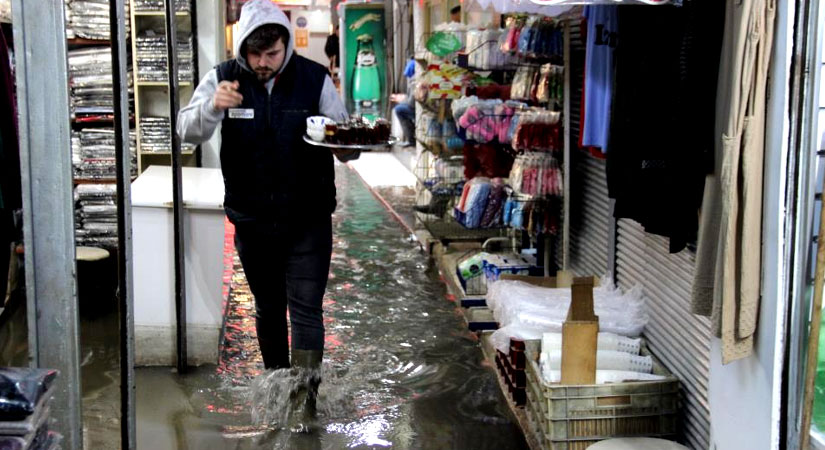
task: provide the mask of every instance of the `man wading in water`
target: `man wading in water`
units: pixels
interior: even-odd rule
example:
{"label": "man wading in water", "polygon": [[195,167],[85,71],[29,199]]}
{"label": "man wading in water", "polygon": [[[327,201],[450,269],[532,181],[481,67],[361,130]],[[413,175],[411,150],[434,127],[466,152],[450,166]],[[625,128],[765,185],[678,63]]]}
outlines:
{"label": "man wading in water", "polygon": [[[289,20],[281,10],[268,0],[252,0],[243,6],[239,23],[239,38],[235,44],[235,58],[219,65],[201,80],[189,105],[180,111],[177,132],[185,142],[198,144],[210,138],[218,124],[222,124],[220,157],[226,192],[224,204],[227,216],[236,228],[236,246],[251,290],[256,300],[256,329],[266,369],[294,368],[300,375],[299,387],[293,394],[289,428],[295,431],[307,431],[314,418],[324,341],[322,301],[328,278],[332,245],[331,215],[336,207],[333,156],[328,149],[310,146],[302,141],[308,116],[323,115],[339,121],[347,118],[346,110],[325,67],[293,53],[293,38]],[[358,152],[334,151],[340,161],[358,158]],[[286,310],[288,306],[291,325],[292,346],[291,359],[287,336]]]}

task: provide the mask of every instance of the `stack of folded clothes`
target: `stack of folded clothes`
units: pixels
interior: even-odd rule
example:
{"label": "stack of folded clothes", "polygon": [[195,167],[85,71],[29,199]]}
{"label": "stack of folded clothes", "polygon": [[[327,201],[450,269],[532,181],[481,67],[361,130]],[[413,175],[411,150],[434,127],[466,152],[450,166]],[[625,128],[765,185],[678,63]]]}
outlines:
{"label": "stack of folded clothes", "polygon": [[[141,117],[140,122],[140,128],[141,134],[140,138],[141,146],[141,152],[146,153],[171,153],[171,131],[169,118],[165,117]],[[181,152],[186,153],[193,152],[196,146],[186,143],[181,143]]]}
{"label": "stack of folded clothes", "polygon": [[85,184],[79,186],[75,189],[76,213],[76,244],[80,246],[111,248],[117,248],[117,213],[116,198],[117,192],[115,184]]}
{"label": "stack of folded clothes", "polygon": [[58,375],[57,371],[44,369],[18,368],[0,368],[0,448],[11,450],[50,450],[60,448],[61,435],[50,430],[50,405],[54,390],[53,385]]}
{"label": "stack of folded clothes", "polygon": [[[95,47],[78,50],[73,50],[68,53],[69,76],[72,112],[77,119],[88,117],[93,118],[98,116],[113,115],[113,84],[110,47]],[[129,94],[130,110],[133,110],[133,90],[131,85],[132,75],[127,73]]]}
{"label": "stack of folded clothes", "polygon": [[[135,7],[136,11],[151,11],[156,12],[161,11],[165,11],[165,4],[164,0],[135,0]],[[190,0],[175,0],[176,12],[190,12]]]}
{"label": "stack of folded clothes", "polygon": [[[76,178],[87,180],[114,179],[116,174],[115,136],[113,128],[87,128],[73,135],[72,142],[74,173]],[[133,177],[137,172],[136,143],[135,131],[130,131],[131,167]]]}
{"label": "stack of folded clothes", "polygon": [[[80,38],[96,40],[110,40],[110,21],[109,10],[110,6],[108,0],[66,0],[66,6],[67,38],[71,39],[76,38]],[[125,17],[129,18],[129,1],[124,2],[125,13]],[[130,34],[130,21],[125,20],[126,35]]]}
{"label": "stack of folded clothes", "polygon": [[[142,82],[168,82],[168,72],[166,39],[165,35],[148,30],[137,37],[136,48],[136,53],[138,80]],[[178,79],[182,82],[192,82],[194,78],[193,49],[193,43],[191,35],[179,34],[177,40]]]}

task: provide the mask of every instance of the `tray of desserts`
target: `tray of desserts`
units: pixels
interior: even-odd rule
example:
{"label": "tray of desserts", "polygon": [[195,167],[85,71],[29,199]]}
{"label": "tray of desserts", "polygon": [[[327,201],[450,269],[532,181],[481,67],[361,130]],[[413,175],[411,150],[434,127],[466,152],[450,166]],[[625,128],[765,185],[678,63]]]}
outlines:
{"label": "tray of desserts", "polygon": [[314,116],[307,119],[307,132],[303,137],[304,141],[311,145],[320,147],[344,149],[356,149],[366,151],[383,149],[394,144],[397,140],[390,135],[390,125],[388,121],[381,119],[370,121],[360,118],[351,119],[344,122],[336,122],[326,117],[320,116]]}

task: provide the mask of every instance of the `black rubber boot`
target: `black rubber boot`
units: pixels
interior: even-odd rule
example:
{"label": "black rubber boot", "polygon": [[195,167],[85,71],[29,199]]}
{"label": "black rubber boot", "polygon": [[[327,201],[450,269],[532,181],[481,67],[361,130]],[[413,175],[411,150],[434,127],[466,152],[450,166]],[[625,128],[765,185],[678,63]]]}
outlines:
{"label": "black rubber boot", "polygon": [[321,381],[320,373],[323,356],[323,350],[297,350],[293,349],[291,357],[292,373],[299,378],[297,389],[291,394],[291,405],[288,425],[291,431],[299,433],[306,433],[311,432],[316,418],[316,405],[318,389]]}

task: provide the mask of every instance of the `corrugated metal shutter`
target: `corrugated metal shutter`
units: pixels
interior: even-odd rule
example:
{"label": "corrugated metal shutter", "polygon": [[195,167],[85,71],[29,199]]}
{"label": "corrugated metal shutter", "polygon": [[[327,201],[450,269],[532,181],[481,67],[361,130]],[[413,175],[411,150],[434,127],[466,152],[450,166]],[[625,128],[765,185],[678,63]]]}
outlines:
{"label": "corrugated metal shutter", "polygon": [[[584,36],[581,32],[582,20],[571,20],[569,23],[570,31],[570,124],[569,137],[571,145],[571,159],[569,166],[571,171],[570,202],[570,259],[568,269],[581,276],[592,275],[601,276],[608,272],[608,237],[610,220],[604,161],[595,158],[578,148],[581,120],[581,112],[584,78],[585,50]],[[560,267],[562,264],[562,255],[559,251],[556,256]],[[560,233],[557,248],[562,249],[561,234]]]}
{"label": "corrugated metal shutter", "polygon": [[578,275],[605,275],[608,269],[608,239],[610,216],[604,161],[595,158],[578,148],[578,140],[581,123],[581,111],[584,77],[585,49],[584,37],[581,32],[581,20],[570,21],[570,44],[571,56],[570,60],[571,88],[570,111],[571,166],[570,207],[571,211],[570,226],[570,254],[569,269]]}
{"label": "corrugated metal shutter", "polygon": [[689,302],[694,269],[695,254],[689,250],[669,255],[667,239],[645,233],[640,225],[634,221],[621,219],[618,226],[617,261],[617,282],[621,288],[628,289],[636,285],[641,286],[646,297],[650,318],[645,334],[650,350],[671,371],[681,380],[684,394],[683,399],[684,418],[683,422],[684,442],[693,448],[708,449],[710,417],[708,399],[709,349],[711,336],[710,321],[706,318],[689,313]]}
{"label": "corrugated metal shutter", "polygon": [[573,171],[571,179],[571,195],[570,270],[581,276],[595,275],[600,276],[607,274],[609,263],[609,251],[610,213],[605,170],[605,162],[582,152],[576,151],[573,156]]}

